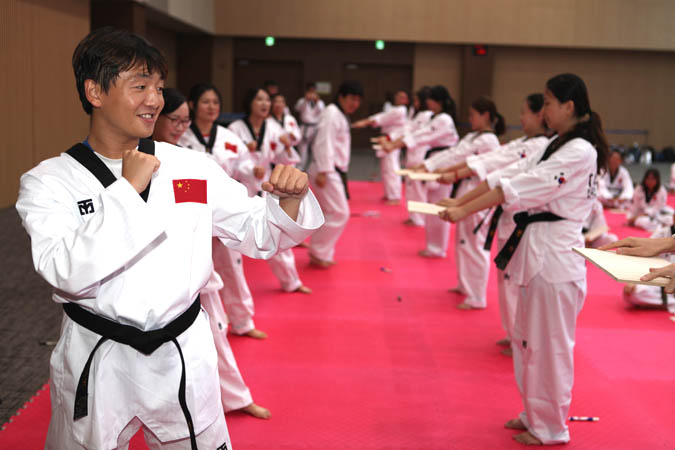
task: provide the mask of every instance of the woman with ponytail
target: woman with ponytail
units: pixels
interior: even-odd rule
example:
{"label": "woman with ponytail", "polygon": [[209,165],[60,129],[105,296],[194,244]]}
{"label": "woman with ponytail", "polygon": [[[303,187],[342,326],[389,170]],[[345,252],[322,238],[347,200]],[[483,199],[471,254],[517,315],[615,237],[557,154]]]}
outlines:
{"label": "woman with ponytail", "polygon": [[570,436],[566,423],[571,400],[574,370],[573,355],[577,317],[583,305],[586,292],[586,266],[583,258],[573,252],[572,248],[585,246],[582,231],[584,219],[589,215],[596,197],[597,173],[606,167],[608,148],[599,117],[591,108],[586,86],[582,79],[572,74],[560,74],[547,81],[544,97],[544,113],[548,126],[558,133],[558,137],[550,142],[540,159],[530,158],[488,175],[487,180],[476,188],[473,200],[439,213],[447,220],[457,222],[478,211],[502,204],[505,210],[521,211],[513,216],[517,226],[495,261],[500,269],[509,271],[512,281],[521,286],[514,325],[512,345],[516,381],[523,401],[524,410],[519,417],[506,423],[506,428],[523,430],[513,438],[522,444],[548,445],[569,442]]}
{"label": "woman with ponytail", "polygon": [[[484,309],[487,305],[487,286],[490,268],[489,251],[484,249],[488,226],[482,226],[487,219],[487,213],[474,215],[457,225],[455,235],[455,258],[457,269],[457,286],[452,290],[465,296],[464,301],[457,306],[461,309]],[[497,136],[505,131],[504,118],[499,114],[493,101],[486,97],[480,97],[474,101],[469,109],[469,119],[472,131],[465,136],[456,146],[435,154],[424,161],[423,168],[430,172],[440,171],[464,161],[469,157],[489,153],[498,148],[500,144]],[[438,202],[446,198],[452,186],[452,197],[458,197],[472,190],[479,182],[478,177],[469,177],[454,184],[447,182],[438,183],[447,189],[443,197],[429,198],[429,202]],[[425,253],[432,254],[438,250],[434,245],[434,236],[427,233]]]}
{"label": "woman with ponytail", "polygon": [[[520,122],[525,135],[506,144],[491,152],[470,156],[463,162],[446,170],[442,178],[443,182],[453,183],[466,178],[475,176],[483,183],[489,173],[506,167],[513,163],[530,158],[540,159],[549,141],[546,125],[543,114],[543,95],[539,93],[528,95],[521,107]],[[512,355],[510,343],[515,315],[519,286],[510,281],[510,276],[506,271],[498,270],[498,294],[500,315],[503,328],[506,334],[505,338],[496,343],[505,347],[501,352],[506,355]],[[496,232],[498,248],[502,248],[515,227],[512,213],[497,207],[490,218],[484,221],[482,228],[487,234],[483,248],[489,252]],[[473,190],[461,197],[441,200],[438,204],[446,207],[463,205],[472,199]]]}

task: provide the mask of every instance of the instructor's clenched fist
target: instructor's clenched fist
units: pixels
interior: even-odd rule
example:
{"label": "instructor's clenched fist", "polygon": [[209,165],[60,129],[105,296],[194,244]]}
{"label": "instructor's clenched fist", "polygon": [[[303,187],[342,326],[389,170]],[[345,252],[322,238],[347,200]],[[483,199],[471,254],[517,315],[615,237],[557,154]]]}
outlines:
{"label": "instructor's clenched fist", "polygon": [[288,198],[293,198],[300,199],[304,196],[308,189],[309,184],[307,174],[289,165],[285,165],[277,164],[268,180],[262,184],[262,189],[277,196],[281,199]]}
{"label": "instructor's clenched fist", "polygon": [[151,181],[152,175],[160,166],[160,161],[154,155],[150,155],[134,149],[128,150],[124,153],[123,158],[122,175],[134,188],[139,193],[143,192]]}

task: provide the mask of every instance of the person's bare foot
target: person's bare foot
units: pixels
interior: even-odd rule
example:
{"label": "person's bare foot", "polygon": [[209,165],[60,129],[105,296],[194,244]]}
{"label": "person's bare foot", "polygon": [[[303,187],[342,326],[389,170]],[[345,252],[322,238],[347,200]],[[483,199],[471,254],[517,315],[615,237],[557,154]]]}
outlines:
{"label": "person's bare foot", "polygon": [[503,338],[496,342],[496,345],[501,346],[507,347],[510,346],[510,339],[508,338]]}
{"label": "person's bare foot", "polygon": [[449,288],[448,291],[450,293],[458,294],[462,295],[465,294],[459,287]]}
{"label": "person's bare foot", "polygon": [[299,286],[294,292],[305,294],[312,294],[312,289],[304,285]]}
{"label": "person's bare foot", "polygon": [[254,403],[252,403],[240,410],[254,417],[267,420],[271,417],[271,412],[267,409]]}
{"label": "person's bare foot", "polygon": [[308,249],[306,248],[309,248],[309,245],[308,244],[304,242],[300,242],[300,243],[296,245],[296,247]]}
{"label": "person's bare foot", "polygon": [[319,258],[311,254],[309,255],[310,259],[310,264],[326,269],[331,267],[335,265],[336,263],[332,261],[326,261]]}
{"label": "person's bare foot", "polygon": [[409,218],[404,221],[403,224],[407,226],[419,226],[413,220]]}
{"label": "person's bare foot", "polygon": [[442,256],[435,254],[425,249],[418,251],[418,255],[425,258],[436,259],[444,258]]}
{"label": "person's bare foot", "polygon": [[473,310],[478,308],[475,308],[469,304],[463,302],[457,305],[456,304],[457,309],[464,310]]}
{"label": "person's bare foot", "polygon": [[542,441],[541,441],[530,433],[529,431],[525,431],[525,432],[517,434],[512,436],[514,440],[524,445],[543,445]]}
{"label": "person's bare foot", "polygon": [[388,205],[398,205],[400,204],[400,200],[396,199],[388,199],[384,202]]}
{"label": "person's bare foot", "polygon": [[514,419],[512,419],[505,423],[504,427],[508,429],[521,430],[527,430],[527,429],[519,417]]}
{"label": "person's bare foot", "polygon": [[250,338],[258,339],[262,340],[267,339],[268,335],[264,332],[255,328],[243,334],[243,336],[252,337]]}
{"label": "person's bare foot", "polygon": [[503,348],[500,352],[501,354],[506,356],[511,357],[513,356],[513,352],[511,348],[509,347],[505,348]]}

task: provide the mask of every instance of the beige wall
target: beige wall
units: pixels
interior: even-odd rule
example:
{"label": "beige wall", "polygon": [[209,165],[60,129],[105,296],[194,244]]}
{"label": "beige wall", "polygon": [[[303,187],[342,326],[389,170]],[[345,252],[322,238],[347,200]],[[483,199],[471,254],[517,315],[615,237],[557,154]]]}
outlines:
{"label": "beige wall", "polygon": [[672,110],[675,100],[675,54],[663,52],[637,52],[621,51],[544,49],[506,47],[493,49],[496,53],[493,93],[494,100],[509,124],[518,124],[519,109],[525,96],[533,92],[542,91],[548,78],[562,72],[576,73],[584,79],[589,90],[592,108],[600,114],[606,129],[649,129],[648,141],[637,135],[608,134],[610,141],[616,143],[647,143],[659,149],[666,145],[675,145],[675,129],[672,125]]}
{"label": "beige wall", "polygon": [[[136,2],[147,6],[163,13],[172,18],[196,28],[207,33],[214,33],[214,0],[133,0]],[[216,0],[217,3],[223,0]]]}
{"label": "beige wall", "polygon": [[675,50],[675,34],[671,31],[675,20],[675,1],[669,0],[398,0],[287,0],[276,2],[265,0],[222,0],[214,2],[215,34],[227,36],[266,36],[330,39],[385,39],[395,41],[451,43],[477,43],[507,45]]}
{"label": "beige wall", "polygon": [[462,60],[462,46],[442,44],[416,44],[414,53],[413,80],[414,90],[426,85],[430,85],[443,84],[449,91],[458,103],[461,86]]}
{"label": "beige wall", "polygon": [[3,138],[0,148],[0,208],[12,205],[16,200],[20,175],[42,160],[64,151],[77,140],[86,136],[88,120],[78,99],[70,61],[75,46],[89,31],[89,3],[85,0],[64,0],[57,2],[45,0],[2,0],[0,5],[0,59],[3,68],[0,72],[0,97],[3,103],[0,113],[0,134]]}

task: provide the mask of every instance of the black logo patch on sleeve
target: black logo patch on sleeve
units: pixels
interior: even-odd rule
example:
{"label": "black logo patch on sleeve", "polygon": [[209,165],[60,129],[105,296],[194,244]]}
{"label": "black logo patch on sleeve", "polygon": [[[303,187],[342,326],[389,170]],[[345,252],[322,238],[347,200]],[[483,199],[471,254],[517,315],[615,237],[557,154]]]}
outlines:
{"label": "black logo patch on sleeve", "polygon": [[227,444],[228,443],[223,443],[221,446],[216,449],[217,450],[229,450]]}
{"label": "black logo patch on sleeve", "polygon": [[85,200],[79,201],[77,202],[79,209],[80,214],[83,216],[87,214],[94,213],[94,207],[93,200],[91,199],[87,199]]}

